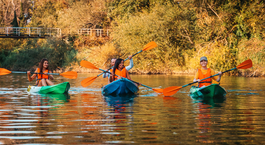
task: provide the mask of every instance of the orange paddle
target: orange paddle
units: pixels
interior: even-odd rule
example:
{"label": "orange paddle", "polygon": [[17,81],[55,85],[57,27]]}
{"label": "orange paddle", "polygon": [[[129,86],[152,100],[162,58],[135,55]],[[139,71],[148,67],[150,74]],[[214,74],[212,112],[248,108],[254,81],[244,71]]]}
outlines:
{"label": "orange paddle", "polygon": [[[157,45],[154,41],[152,41],[150,42],[146,45],[145,45],[144,49],[143,49],[136,53],[132,55],[132,57],[144,51],[150,50],[158,46]],[[126,58],[124,61],[128,60],[130,58]]]}
{"label": "orange paddle", "polygon": [[[186,85],[182,86],[172,86],[164,89],[163,94],[165,96],[171,96],[178,92],[180,89],[185,87],[189,85],[191,85],[195,83],[199,83],[198,82],[197,80],[196,82],[190,83]],[[229,70],[227,70],[221,73],[223,73],[227,72],[237,69],[247,69],[252,67],[252,63],[251,59],[249,59],[245,61],[236,67]],[[220,74],[215,74],[215,75],[202,79],[201,81],[211,78]]]}
{"label": "orange paddle", "polygon": [[[97,69],[102,71],[106,73],[111,73],[109,72],[104,70],[96,67],[95,65],[87,61],[83,60],[80,62],[80,64],[81,66],[92,69]],[[89,85],[94,82],[95,79],[99,76],[100,76],[100,74],[95,77],[91,77],[84,79],[81,83],[81,84],[83,87],[87,87]],[[151,89],[157,93],[163,93],[163,89],[152,88],[148,86],[144,85],[134,81],[130,80],[131,81],[135,83],[139,84],[150,89]]]}
{"label": "orange paddle", "polygon": [[[148,44],[146,44],[144,48],[138,52],[132,55],[132,57],[133,57],[138,54],[144,51],[150,50],[158,46],[157,45],[154,41],[149,42]],[[130,58],[126,58],[124,61],[128,60]],[[99,74],[99,76],[103,74],[105,72],[101,72],[103,73]],[[112,67],[108,69],[109,71]]]}
{"label": "orange paddle", "polygon": [[[60,73],[49,73],[47,74],[56,75],[60,75],[66,78],[72,79],[76,79],[77,77],[77,72],[73,71],[66,71],[68,72]],[[0,68],[0,75],[6,75],[12,73],[23,73],[27,74],[27,72],[14,71],[10,71],[6,69],[2,68]],[[39,73],[30,73],[33,74],[41,74]]]}

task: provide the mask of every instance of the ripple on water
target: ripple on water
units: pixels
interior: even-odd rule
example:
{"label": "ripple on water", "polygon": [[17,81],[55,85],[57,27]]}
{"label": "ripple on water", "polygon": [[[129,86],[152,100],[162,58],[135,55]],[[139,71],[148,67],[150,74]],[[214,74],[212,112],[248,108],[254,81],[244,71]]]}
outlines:
{"label": "ripple on water", "polygon": [[0,91],[0,94],[22,94],[24,92],[20,91]]}
{"label": "ripple on water", "polygon": [[[172,97],[164,97],[144,87],[140,87],[139,95],[127,97],[102,96],[100,87],[106,80],[99,78],[94,86],[85,88],[79,87],[82,80],[70,80],[61,78],[57,81],[70,81],[71,85],[70,93],[66,95],[26,95],[26,85],[26,76],[22,86],[16,83],[16,88],[7,85],[0,89],[0,143],[5,140],[11,142],[5,144],[93,144],[148,144],[152,143],[167,144],[202,144],[206,143],[217,144],[265,144],[265,138],[264,126],[265,122],[265,103],[264,90],[261,86],[249,85],[246,86],[247,82],[241,82],[231,85],[228,83],[223,86],[229,90],[225,100],[219,102],[215,100],[192,100],[189,96],[189,87],[184,88],[179,91]],[[154,82],[149,79],[143,83],[152,86],[161,86],[157,88],[165,88],[169,86],[179,86],[189,83],[193,78],[178,76],[149,76],[143,79],[151,77],[157,78],[161,77],[160,81]],[[221,81],[226,81],[225,76]],[[142,75],[139,80],[141,83]],[[248,81],[248,78],[242,81]]]}

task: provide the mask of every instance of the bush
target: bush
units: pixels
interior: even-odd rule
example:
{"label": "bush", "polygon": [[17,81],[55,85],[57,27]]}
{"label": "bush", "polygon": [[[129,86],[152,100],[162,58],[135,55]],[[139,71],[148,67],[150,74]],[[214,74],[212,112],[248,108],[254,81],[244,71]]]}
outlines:
{"label": "bush", "polygon": [[65,41],[59,40],[54,39],[42,40],[29,39],[23,44],[18,47],[17,47],[12,50],[10,50],[8,54],[2,62],[2,67],[4,67],[13,70],[20,70],[25,71],[31,69],[35,69],[38,65],[41,59],[46,57],[49,61],[49,66],[51,70],[69,65],[71,63],[76,61],[75,56],[77,52],[72,46],[71,44],[67,44]]}
{"label": "bush", "polygon": [[117,49],[113,46],[113,43],[107,43],[101,46],[97,46],[89,48],[85,48],[82,50],[80,50],[80,52],[77,56],[77,57],[79,60],[80,61],[84,59],[85,60],[89,61],[95,65],[96,66],[103,68],[107,68],[111,66],[109,65],[112,58],[117,58],[121,57],[121,55]]}
{"label": "bush", "polygon": [[143,73],[163,73],[172,72],[171,68],[184,66],[186,62],[185,61],[186,50],[190,50],[194,49],[194,45],[193,38],[195,31],[196,18],[194,10],[187,7],[185,10],[181,10],[174,5],[170,4],[163,5],[159,5],[155,6],[150,12],[146,12],[140,13],[136,16],[125,17],[121,20],[117,20],[117,26],[113,28],[112,36],[116,47],[120,50],[123,55],[123,58],[127,57],[129,54],[133,54],[141,50],[145,45],[151,41],[155,41],[158,45],[158,48],[153,49],[149,51],[144,52],[138,55],[133,58],[138,60],[133,62],[135,62],[135,69],[139,70]]}

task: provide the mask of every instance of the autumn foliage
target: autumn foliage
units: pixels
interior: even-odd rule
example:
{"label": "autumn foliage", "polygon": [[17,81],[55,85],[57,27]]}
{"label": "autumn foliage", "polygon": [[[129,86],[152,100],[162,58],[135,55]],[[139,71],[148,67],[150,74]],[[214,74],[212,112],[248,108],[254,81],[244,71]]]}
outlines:
{"label": "autumn foliage", "polygon": [[[108,67],[108,61],[113,57],[120,57],[124,58],[141,50],[149,41],[154,41],[158,44],[157,48],[140,54],[134,57],[134,68],[131,72],[142,73],[193,73],[199,66],[199,58],[202,56],[207,56],[209,61],[209,66],[217,71],[223,71],[234,67],[249,58],[253,60],[253,68],[249,70],[239,71],[233,73],[234,75],[255,76],[265,76],[265,66],[264,61],[265,53],[264,49],[265,29],[265,5],[263,1],[259,0],[245,0],[231,1],[225,0],[221,1],[213,0],[187,0],[183,1],[167,0],[82,0],[75,1],[71,0],[38,0],[26,1],[14,0],[12,4],[9,0],[3,0],[0,11],[0,26],[9,26],[14,17],[14,10],[16,12],[19,25],[30,27],[50,27],[61,28],[63,35],[62,42],[67,45],[71,45],[71,50],[65,47],[64,53],[70,54],[68,60],[73,57],[72,61],[59,64],[58,67],[66,66],[84,59],[91,61],[99,66]],[[25,42],[31,40],[6,40],[0,39],[0,53],[6,60],[0,59],[0,65],[16,69],[16,67],[6,66],[6,62],[14,56],[14,51],[18,55],[25,49],[33,44]],[[78,31],[83,28],[104,29],[111,29],[110,36],[108,39],[93,39],[87,36],[79,35]],[[43,41],[35,41],[38,43],[48,43]],[[23,14],[28,17],[23,18]]]}

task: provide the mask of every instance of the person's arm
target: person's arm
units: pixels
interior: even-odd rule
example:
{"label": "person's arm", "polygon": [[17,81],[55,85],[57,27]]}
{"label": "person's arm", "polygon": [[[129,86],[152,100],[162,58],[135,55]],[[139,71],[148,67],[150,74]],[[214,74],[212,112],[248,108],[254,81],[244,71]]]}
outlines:
{"label": "person's arm", "polygon": [[193,82],[199,81],[198,82],[201,80],[197,78],[199,78],[198,71],[197,71],[194,78]]}
{"label": "person's arm", "polygon": [[[131,78],[128,71],[126,69],[126,73],[127,79],[131,80]],[[142,84],[140,83],[133,83],[137,86],[140,86]]]}
{"label": "person's arm", "polygon": [[111,75],[109,75],[108,78],[108,83],[110,83],[110,79]]}
{"label": "person's arm", "polygon": [[113,81],[112,77],[113,79],[112,74],[113,74],[112,71],[108,78],[109,79],[109,83],[111,83]]}
{"label": "person's arm", "polygon": [[129,56],[130,62],[130,64],[129,65],[125,67],[127,71],[128,71],[133,68],[133,60],[131,55]]}
{"label": "person's arm", "polygon": [[[217,76],[215,76],[211,79],[213,79],[218,82],[220,82],[222,74],[222,72],[218,72],[219,75]],[[211,75],[215,75],[215,71],[211,69]]]}
{"label": "person's arm", "polygon": [[31,82],[33,80],[30,75],[31,74],[30,71],[27,71],[27,74],[29,82]]}
{"label": "person's arm", "polygon": [[104,79],[105,77],[106,79],[107,75],[104,71],[103,76]]}
{"label": "person's arm", "polygon": [[126,69],[126,73],[127,79],[131,80],[131,78],[128,71]]}
{"label": "person's arm", "polygon": [[218,82],[220,82],[222,74],[222,72],[218,72],[218,74],[219,74],[217,79],[215,80]]}
{"label": "person's arm", "polygon": [[[103,74],[103,78],[109,77],[109,73],[105,73],[105,71]],[[105,70],[109,72],[111,71],[107,70]]]}
{"label": "person's arm", "polygon": [[[35,79],[37,74],[33,74],[31,77],[30,74],[31,74],[30,71],[27,71],[27,74],[29,82],[30,82],[34,79]],[[37,73],[37,71],[34,72]]]}
{"label": "person's arm", "polygon": [[[49,79],[54,80],[54,79],[53,75],[50,74],[49,77]],[[49,71],[49,73],[53,73],[50,71]]]}
{"label": "person's arm", "polygon": [[[106,73],[104,72],[102,77],[104,78],[108,77],[109,73]],[[108,71],[107,69],[106,71]]]}
{"label": "person's arm", "polygon": [[111,77],[113,76],[111,75],[112,73],[110,71],[109,69],[108,71],[109,72],[110,72],[109,74],[108,72],[106,78],[107,76],[108,78],[108,83],[111,83],[110,79],[113,79]]}

